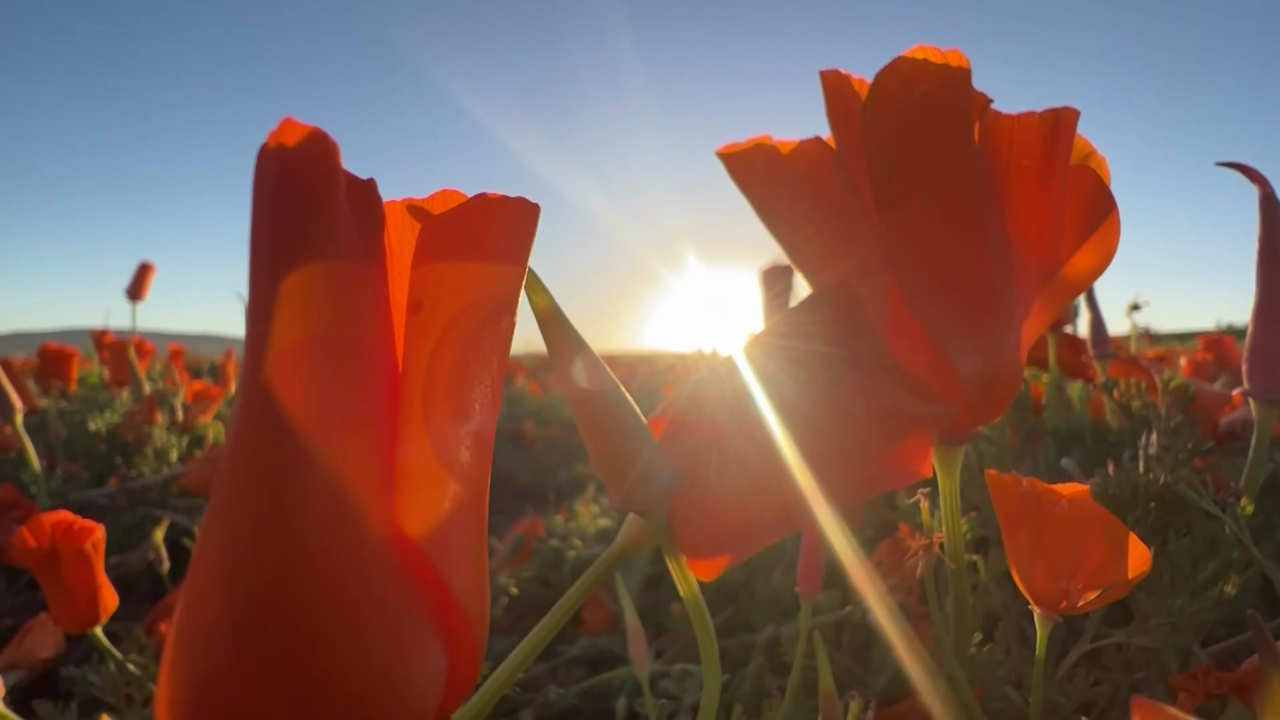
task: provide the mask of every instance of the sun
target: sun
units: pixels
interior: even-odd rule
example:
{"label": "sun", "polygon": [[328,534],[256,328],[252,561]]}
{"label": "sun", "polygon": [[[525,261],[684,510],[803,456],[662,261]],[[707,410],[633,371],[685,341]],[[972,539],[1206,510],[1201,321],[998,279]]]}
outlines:
{"label": "sun", "polygon": [[755,273],[743,269],[706,267],[691,254],[684,274],[673,277],[652,313],[645,335],[645,344],[654,349],[682,352],[714,351],[722,355],[730,355],[742,347],[751,334],[758,332],[763,326],[760,291]]}

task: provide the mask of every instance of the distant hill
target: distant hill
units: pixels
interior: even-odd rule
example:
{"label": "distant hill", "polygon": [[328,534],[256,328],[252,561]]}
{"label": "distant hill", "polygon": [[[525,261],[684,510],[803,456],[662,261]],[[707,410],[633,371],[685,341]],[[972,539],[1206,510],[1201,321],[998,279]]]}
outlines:
{"label": "distant hill", "polygon": [[[85,348],[90,346],[89,327],[78,329],[40,330],[0,334],[0,355],[31,355],[42,342],[57,342]],[[228,347],[234,347],[238,356],[243,352],[243,339],[226,336],[150,331],[144,329],[139,332],[153,342],[162,354],[168,342],[178,342],[187,346],[189,354],[196,356],[213,357],[222,353]],[[118,334],[128,334],[126,329],[112,328]]]}

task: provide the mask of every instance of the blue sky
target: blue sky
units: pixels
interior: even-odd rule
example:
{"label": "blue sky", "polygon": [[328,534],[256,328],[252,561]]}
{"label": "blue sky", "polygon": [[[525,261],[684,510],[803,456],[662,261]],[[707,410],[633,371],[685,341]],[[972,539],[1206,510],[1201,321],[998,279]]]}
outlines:
{"label": "blue sky", "polygon": [[[1119,254],[1098,288],[1114,332],[1123,329],[1123,304],[1136,294],[1154,301],[1144,318],[1158,328],[1203,327],[1247,318],[1251,298],[1257,200],[1244,180],[1211,164],[1228,158],[1251,162],[1280,182],[1280,75],[1274,54],[1280,2],[1259,0],[1212,3],[1193,0],[1098,0],[1070,4],[893,0],[824,2],[532,1],[435,3],[285,0],[267,3],[69,2],[5,0],[0,16],[0,330],[128,322],[123,288],[138,259],[152,259],[160,269],[141,318],[147,328],[241,333],[252,162],[263,137],[286,114],[320,125],[338,139],[350,170],[377,179],[385,197],[426,194],[441,186],[527,195],[544,208],[532,261],[589,339],[604,349],[635,347],[672,274],[683,272],[690,251],[706,265],[751,269],[782,256],[713,157],[717,145],[755,135],[802,136],[826,132],[816,72],[832,65],[869,76],[896,54],[919,41],[962,48],[972,57],[976,82],[1006,111],[1070,104],[1083,110],[1082,129],[1110,159],[1124,227]],[[516,349],[538,348],[536,328],[522,309]]]}

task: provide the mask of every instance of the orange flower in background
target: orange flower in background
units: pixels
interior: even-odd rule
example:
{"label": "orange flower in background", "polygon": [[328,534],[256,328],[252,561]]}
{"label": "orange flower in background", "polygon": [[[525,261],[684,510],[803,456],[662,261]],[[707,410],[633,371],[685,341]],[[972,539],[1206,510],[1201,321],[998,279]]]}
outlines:
{"label": "orange flower in background", "polygon": [[1049,371],[1049,340],[1051,336],[1055,339],[1056,357],[1059,370],[1065,378],[1093,382],[1097,376],[1097,370],[1087,341],[1075,335],[1061,331],[1052,331],[1041,335],[1030,348],[1026,356],[1026,366]]}
{"label": "orange flower in background", "polygon": [[41,343],[37,350],[36,382],[42,394],[49,396],[59,387],[70,393],[75,393],[79,367],[79,349],[74,346],[51,342]]}
{"label": "orange flower in background", "polygon": [[21,369],[17,360],[7,357],[0,357],[0,371],[5,374],[26,411],[38,410],[41,406],[41,402],[27,378],[26,373]]}
{"label": "orange flower in background", "polygon": [[98,361],[103,364],[107,363],[108,357],[108,349],[110,344],[115,338],[114,334],[108,329],[92,330],[89,333]]}
{"label": "orange flower in background", "polygon": [[167,639],[180,598],[181,586],[177,586],[155,605],[151,609],[142,622],[141,627],[143,632],[152,642],[158,651],[163,649]]}
{"label": "orange flower in background", "polygon": [[132,346],[140,371],[146,372],[155,353],[155,345],[141,336],[136,338],[118,338],[111,341],[108,347],[108,382],[112,388],[121,389],[129,387],[132,375],[129,358],[129,350]]}
{"label": "orange flower in background", "polygon": [[1185,378],[1197,380],[1208,383],[1214,383],[1218,377],[1218,370],[1214,356],[1206,351],[1196,351],[1182,356],[1179,361],[1180,374]]}
{"label": "orange flower in background", "polygon": [[1204,664],[1170,678],[1169,683],[1170,687],[1177,695],[1176,705],[1179,710],[1193,712],[1205,701],[1228,693],[1232,686],[1230,674],[1218,671],[1208,664]]}
{"label": "orange flower in background", "polygon": [[65,651],[66,643],[65,634],[48,612],[40,612],[28,620],[0,651],[0,674],[21,671],[31,678],[38,676]]}
{"label": "orange flower in background", "polygon": [[579,612],[577,627],[578,633],[583,636],[596,637],[611,634],[616,630],[618,623],[618,613],[606,590],[602,588],[597,590],[588,597]]}
{"label": "orange flower in background", "polygon": [[173,375],[166,375],[166,384],[179,383],[185,385],[189,379],[189,375],[186,364],[187,358],[187,349],[185,345],[175,342],[168,342],[167,347],[167,356],[166,363]]}
{"label": "orange flower in background", "polygon": [[1113,355],[1107,362],[1107,375],[1110,379],[1121,381],[1136,380],[1141,382],[1150,398],[1155,399],[1158,395],[1158,383],[1150,368],[1140,360],[1130,355]]}
{"label": "orange flower in background", "polygon": [[1215,376],[1226,375],[1234,379],[1233,384],[1238,384],[1242,359],[1235,337],[1228,333],[1222,332],[1202,333],[1195,338],[1198,351],[1208,353],[1216,370]]}
{"label": "orange flower in background", "polygon": [[141,261],[137,267],[125,291],[126,298],[131,302],[135,303],[144,301],[148,294],[156,269],[154,265],[147,261]]}
{"label": "orange flower in background", "polygon": [[119,598],[105,572],[106,528],[99,523],[86,519],[66,510],[53,510],[35,514],[15,530],[1,559],[8,564],[24,568],[34,575],[46,599],[49,613],[63,631],[71,635],[81,635],[105,623],[118,607]]}
{"label": "orange flower in background", "polygon": [[199,424],[210,422],[216,415],[222,404],[226,394],[222,387],[201,379],[195,379],[186,384],[186,406],[183,416],[183,427],[189,429]]}
{"label": "orange flower in background", "polygon": [[[234,422],[217,466],[217,492],[209,503],[162,660],[155,706],[156,720],[244,717],[448,717],[474,687],[486,646],[489,610],[487,513],[489,475],[502,382],[539,207],[523,198],[443,190],[427,198],[382,202],[375,183],[344,171],[336,143],[322,131],[287,118],[269,137],[259,153],[254,181],[246,341]],[[371,612],[369,588],[377,588],[376,611]]]}
{"label": "orange flower in background", "polygon": [[953,411],[943,432],[958,436],[1002,415],[1019,391],[1024,357],[1035,341],[1108,266],[1119,244],[1119,219],[1105,159],[1075,131],[1080,113],[1068,107],[1010,115],[992,108],[990,98],[974,90],[968,58],[959,51],[918,46],[887,64],[871,82],[834,69],[820,73],[833,138],[781,142],[765,136],[726,146],[717,152],[732,178],[818,296],[848,284],[898,363],[927,383],[935,397]]}
{"label": "orange flower in background", "polygon": [[22,450],[22,443],[11,425],[0,420],[0,457],[16,454]]}
{"label": "orange flower in background", "polygon": [[503,535],[491,561],[491,570],[495,572],[504,568],[518,568],[528,563],[535,551],[537,539],[546,536],[546,526],[541,516],[531,515],[516,521]]}
{"label": "orange flower in background", "polygon": [[236,390],[237,374],[237,363],[234,348],[228,347],[217,363],[217,381],[220,387],[224,390],[226,394],[234,394]]}
{"label": "orange flower in background", "polygon": [[1074,482],[1050,484],[1034,478],[987,469],[986,480],[1001,531],[1007,563],[1016,585],[1033,608],[1052,617],[1085,613],[1125,597],[1151,569],[1151,551],[1125,524],[1091,498],[1089,485]]}

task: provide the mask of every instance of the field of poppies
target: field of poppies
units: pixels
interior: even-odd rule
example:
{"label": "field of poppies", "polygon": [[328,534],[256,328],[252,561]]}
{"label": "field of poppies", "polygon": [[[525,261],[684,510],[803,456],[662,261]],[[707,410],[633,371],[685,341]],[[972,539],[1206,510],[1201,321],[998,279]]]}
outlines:
{"label": "field of poppies", "polygon": [[[1007,116],[976,89],[960,52],[918,47],[893,60],[870,81],[833,70],[821,74],[832,138],[788,141],[762,137],[720,148],[720,161],[791,261],[761,271],[765,326],[738,354],[597,356],[528,262],[540,208],[523,198],[452,191],[384,204],[375,184],[344,171],[336,143],[320,129],[285,119],[262,146],[255,175],[245,353],[196,358],[179,344],[158,348],[134,328],[94,331],[78,346],[45,343],[31,356],[0,358],[0,718],[698,718],[1280,718],[1280,481],[1274,478],[1280,407],[1280,200],[1263,174],[1245,164],[1223,163],[1256,186],[1260,202],[1257,298],[1249,328],[1164,336],[1141,327],[1141,304],[1128,306],[1131,328],[1107,329],[1093,288],[1121,241],[1106,159],[1076,131],[1073,108]],[[534,311],[548,354],[509,357],[514,311],[523,294]],[[142,262],[124,295],[141,314],[157,268]],[[814,291],[792,304],[797,271]]]}

